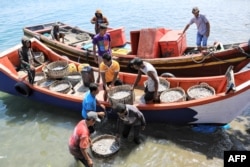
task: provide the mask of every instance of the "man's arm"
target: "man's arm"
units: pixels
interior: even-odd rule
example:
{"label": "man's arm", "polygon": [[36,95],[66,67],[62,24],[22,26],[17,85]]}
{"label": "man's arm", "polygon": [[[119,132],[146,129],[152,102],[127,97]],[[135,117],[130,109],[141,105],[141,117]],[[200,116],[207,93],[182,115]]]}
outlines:
{"label": "man's arm", "polygon": [[109,25],[109,21],[108,21],[107,17],[102,18],[104,19],[104,23],[108,26]]}
{"label": "man's arm", "polygon": [[[103,83],[103,84],[106,88],[107,85],[105,76],[105,72],[101,71],[100,72]],[[100,66],[101,66],[101,65],[100,64]],[[100,68],[100,67],[99,66],[99,68]]]}
{"label": "man's arm", "polygon": [[93,165],[93,162],[88,153],[86,148],[82,149],[84,148],[81,148],[82,155],[83,155],[87,162],[90,167],[94,166]]}
{"label": "man's arm", "polygon": [[89,21],[93,24],[97,23],[96,22],[96,17],[94,17]]}
{"label": "man's arm", "polygon": [[134,89],[137,85],[141,78],[142,72],[139,70],[138,69],[138,74],[136,79],[133,85],[132,89]]}
{"label": "man's arm", "polygon": [[207,29],[206,36],[209,37],[210,33],[210,25],[209,20],[206,24]]}
{"label": "man's arm", "polygon": [[112,85],[113,87],[116,80],[119,73],[120,72],[115,72],[114,75],[112,82],[111,86]]}
{"label": "man's arm", "polygon": [[183,35],[185,33],[188,28],[189,28],[190,24],[187,24],[184,29],[183,31]]}

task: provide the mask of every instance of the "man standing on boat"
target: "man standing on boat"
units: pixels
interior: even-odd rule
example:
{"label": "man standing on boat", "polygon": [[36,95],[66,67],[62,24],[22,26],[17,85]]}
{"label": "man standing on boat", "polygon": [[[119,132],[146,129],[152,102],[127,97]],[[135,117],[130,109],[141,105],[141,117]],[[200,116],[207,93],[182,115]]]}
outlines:
{"label": "man standing on boat", "polygon": [[146,104],[154,103],[159,101],[158,97],[159,79],[157,72],[155,68],[153,65],[147,62],[143,61],[139,58],[134,58],[131,62],[132,65],[133,63],[133,67],[138,70],[138,74],[133,86],[132,89],[134,89],[137,85],[141,78],[141,76],[143,73],[148,76],[147,83],[145,90],[145,95],[144,97]]}
{"label": "man standing on boat", "polygon": [[[95,59],[95,61],[98,65],[99,66],[102,61],[102,56],[106,53],[110,54],[111,56],[111,38],[109,34],[107,32],[106,34],[107,28],[108,27],[104,24],[101,24],[100,27],[100,32],[96,35],[94,37],[92,43],[93,41],[93,52]],[[99,83],[100,81],[100,72],[99,70],[97,80],[96,82]],[[98,57],[96,54],[96,49],[98,49]]]}
{"label": "man standing on boat", "polygon": [[103,58],[103,62],[101,63],[99,68],[100,68],[101,77],[103,82],[103,88],[105,92],[104,93],[104,99],[106,102],[107,98],[107,91],[109,88],[110,87],[121,85],[123,84],[119,77],[120,66],[118,62],[114,60],[112,60],[112,56],[108,53],[105,53],[102,58]]}
{"label": "man standing on boat", "polygon": [[91,19],[91,23],[94,24],[95,24],[95,32],[97,35],[100,31],[100,24],[105,24],[107,27],[109,24],[107,17],[103,16],[102,12],[100,12],[102,11],[98,9],[97,11],[96,9],[95,16]]}
{"label": "man standing on boat", "polygon": [[96,112],[92,111],[91,111],[87,113],[87,117],[86,120],[81,120],[75,127],[72,135],[70,136],[68,144],[69,150],[76,160],[80,160],[85,166],[89,167],[93,167],[93,161],[87,150],[88,150],[92,143],[90,136],[89,127],[94,126],[94,125],[96,122],[100,122],[100,120],[98,117]]}
{"label": "man standing on boat", "polygon": [[35,75],[34,58],[31,46],[31,42],[27,37],[23,37],[21,41],[23,46],[18,50],[19,57],[21,65],[21,68],[27,71],[28,75],[29,83],[33,84],[34,82]]}
{"label": "man standing on boat", "polygon": [[[206,15],[199,14],[199,11],[198,7],[194,7],[192,10],[192,12],[194,16],[186,26],[183,31],[183,35],[189,27],[191,25],[194,23],[197,25],[197,29],[198,29],[197,33],[196,42],[197,46],[200,51],[207,48],[207,41],[210,34],[210,24],[208,20],[205,16]],[[202,43],[202,47],[201,45]]]}

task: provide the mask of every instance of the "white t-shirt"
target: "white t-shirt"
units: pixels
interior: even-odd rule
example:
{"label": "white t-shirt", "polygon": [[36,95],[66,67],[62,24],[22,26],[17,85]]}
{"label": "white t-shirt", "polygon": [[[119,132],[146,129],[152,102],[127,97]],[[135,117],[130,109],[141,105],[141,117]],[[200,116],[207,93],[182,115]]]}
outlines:
{"label": "white t-shirt", "polygon": [[158,84],[159,86],[159,80],[158,75],[156,69],[152,66],[153,65],[147,62],[143,62],[145,66],[143,69],[140,69],[142,72],[148,76],[147,83],[148,91],[153,92],[155,91],[155,84],[153,79],[149,76],[148,75],[147,73],[150,71],[152,71],[154,76],[157,78]]}

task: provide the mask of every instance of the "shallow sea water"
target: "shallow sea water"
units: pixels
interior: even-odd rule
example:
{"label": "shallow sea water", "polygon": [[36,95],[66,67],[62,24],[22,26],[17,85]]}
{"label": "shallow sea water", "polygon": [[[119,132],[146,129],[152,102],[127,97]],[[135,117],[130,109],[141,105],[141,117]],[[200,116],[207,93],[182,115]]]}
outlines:
{"label": "shallow sea water", "polygon": [[[173,29],[183,29],[192,16],[191,12],[192,6],[199,6],[201,13],[206,14],[211,24],[211,35],[208,43],[211,44],[217,40],[226,43],[248,41],[250,37],[250,1],[246,0],[215,0],[207,1],[203,0],[197,1],[192,0],[188,1],[184,0],[177,1],[169,0],[164,1],[158,0],[153,1],[145,0],[89,1],[78,0],[72,1],[67,0],[63,1],[56,0],[52,1],[46,0],[14,0],[1,2],[0,29],[0,52],[8,48],[19,43],[23,33],[21,29],[25,26],[43,23],[61,21],[88,30],[94,31],[93,25],[90,24],[90,20],[97,8],[101,8],[103,12],[109,19],[111,27],[125,27],[127,39],[129,39],[129,31],[148,27],[167,27]],[[250,151],[250,107],[248,107],[242,115],[238,117],[229,124],[227,129],[217,129],[217,131],[212,133],[202,133],[193,131],[190,126],[177,126],[162,124],[148,124],[145,130],[142,134],[143,143],[139,146],[132,143],[132,136],[127,140],[122,140],[122,145],[120,151],[114,156],[108,159],[94,158],[95,167],[169,167],[223,167],[223,152],[226,150],[246,150]],[[64,109],[23,98],[12,96],[0,91],[0,167],[12,167],[16,166],[23,167],[72,167],[83,166],[77,161],[69,154],[67,146],[68,139],[75,125],[81,118],[81,114]],[[98,126],[98,132],[92,137],[102,134],[113,134],[115,127],[115,121],[109,120],[108,122]],[[189,29],[187,33],[187,39],[188,45],[195,45],[195,36],[196,28],[193,24]]]}

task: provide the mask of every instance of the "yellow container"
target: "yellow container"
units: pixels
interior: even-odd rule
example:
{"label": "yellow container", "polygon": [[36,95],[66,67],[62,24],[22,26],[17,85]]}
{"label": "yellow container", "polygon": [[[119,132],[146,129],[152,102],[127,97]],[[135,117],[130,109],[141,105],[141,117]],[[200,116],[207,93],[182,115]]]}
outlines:
{"label": "yellow container", "polygon": [[68,66],[68,71],[69,73],[76,72],[77,72],[77,69],[75,64],[74,63],[70,63]]}
{"label": "yellow container", "polygon": [[84,67],[87,66],[91,66],[89,64],[85,63],[81,64],[78,66],[78,72],[81,72]]}
{"label": "yellow container", "polygon": [[112,50],[112,54],[128,55],[126,54],[128,54],[130,50],[125,48],[113,48]]}

